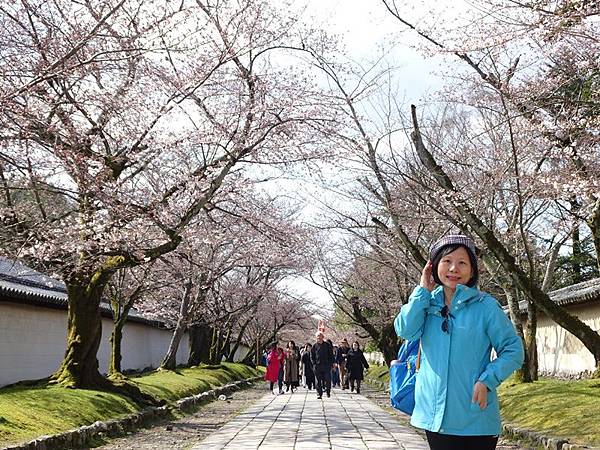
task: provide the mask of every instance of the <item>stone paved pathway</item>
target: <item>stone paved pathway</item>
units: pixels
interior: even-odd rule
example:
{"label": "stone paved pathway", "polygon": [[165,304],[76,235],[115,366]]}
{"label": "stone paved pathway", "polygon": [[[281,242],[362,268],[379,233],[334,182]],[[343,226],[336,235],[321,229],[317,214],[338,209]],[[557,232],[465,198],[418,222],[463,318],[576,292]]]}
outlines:
{"label": "stone paved pathway", "polygon": [[255,449],[266,450],[343,450],[393,449],[416,450],[427,450],[428,446],[419,435],[383,410],[364,396],[334,389],[330,398],[316,399],[316,392],[300,389],[296,393],[274,396],[269,393],[222,428],[198,444],[193,446],[192,450],[251,450]]}
{"label": "stone paved pathway", "polygon": [[[236,448],[253,449],[259,446],[234,446],[232,440],[237,432],[233,426],[237,417],[240,421],[237,428],[250,418],[253,410],[258,417],[264,410],[263,421],[256,420],[256,426],[260,421],[263,428],[262,437],[266,437],[270,431],[276,445],[266,445],[259,447],[275,449],[309,448],[314,450],[335,448],[350,449],[381,448],[390,448],[389,433],[395,438],[408,433],[408,437],[404,438],[404,447],[394,442],[394,449],[410,448],[427,449],[426,445],[419,441],[414,429],[408,426],[409,417],[389,407],[389,397],[387,393],[364,386],[364,394],[378,406],[374,409],[366,398],[357,396],[349,403],[344,398],[348,393],[334,389],[332,399],[324,398],[321,404],[317,403],[315,392],[303,389],[291,396],[287,394],[274,398],[270,395],[264,383],[258,383],[248,389],[234,392],[226,401],[214,401],[204,405],[194,414],[175,421],[165,421],[154,426],[113,440],[101,446],[101,450],[175,450]],[[365,424],[371,417],[362,407],[376,411],[376,416],[389,431],[376,436],[381,441],[363,441],[360,430],[366,427],[365,436],[383,428],[375,421]],[[333,410],[336,403],[339,407],[349,405],[356,422],[336,420],[339,413]],[[534,450],[502,439],[497,450]],[[318,426],[313,428],[307,426],[310,420],[320,425],[325,434],[315,432]],[[230,438],[226,443],[215,441],[218,436]],[[410,447],[406,439],[413,441],[421,446]],[[305,422],[301,431],[298,425],[304,414]],[[300,437],[296,440],[296,433],[290,433],[289,429],[300,431]],[[251,429],[246,425],[246,435],[251,434]],[[342,409],[343,417],[348,415],[347,409]],[[271,423],[265,418],[271,413]],[[240,418],[239,413],[246,415],[246,419]],[[272,418],[280,420],[273,424]],[[300,403],[303,411],[299,413]],[[295,410],[295,415],[288,412]],[[262,436],[257,432],[257,439]],[[276,433],[280,438],[274,438]]]}

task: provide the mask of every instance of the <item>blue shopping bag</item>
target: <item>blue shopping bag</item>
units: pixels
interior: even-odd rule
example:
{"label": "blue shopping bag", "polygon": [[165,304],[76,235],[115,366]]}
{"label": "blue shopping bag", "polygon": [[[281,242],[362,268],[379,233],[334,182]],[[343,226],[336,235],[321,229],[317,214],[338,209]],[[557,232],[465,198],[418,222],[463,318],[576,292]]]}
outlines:
{"label": "blue shopping bag", "polygon": [[399,350],[398,355],[398,359],[394,360],[390,363],[390,400],[391,404],[394,408],[411,415],[414,409],[415,403],[415,385],[418,368],[420,361],[420,340],[404,341]]}

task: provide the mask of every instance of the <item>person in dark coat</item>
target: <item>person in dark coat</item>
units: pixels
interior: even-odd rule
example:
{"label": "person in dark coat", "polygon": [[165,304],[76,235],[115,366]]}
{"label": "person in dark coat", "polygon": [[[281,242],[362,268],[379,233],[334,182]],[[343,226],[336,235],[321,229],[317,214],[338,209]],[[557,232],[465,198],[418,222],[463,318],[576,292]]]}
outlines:
{"label": "person in dark coat", "polygon": [[331,387],[331,369],[334,363],[333,349],[331,345],[324,341],[324,333],[319,330],[315,335],[317,340],[310,350],[311,360],[316,380],[317,398],[322,399],[323,390],[325,389],[328,398],[330,397]]}
{"label": "person in dark coat", "polygon": [[304,378],[305,386],[310,390],[315,387],[315,377],[310,357],[310,353],[312,346],[310,343],[307,343],[301,358],[301,370],[303,374]]}
{"label": "person in dark coat", "polygon": [[332,340],[327,340],[327,341],[333,347],[334,361],[333,368],[332,366],[331,373],[331,381],[332,387],[340,387],[340,372],[339,367],[336,361],[338,349],[338,347],[334,345],[331,341]]}
{"label": "person in dark coat", "polygon": [[346,338],[344,338],[337,349],[336,356],[336,362],[339,368],[339,372],[343,390],[348,389],[348,379],[346,366],[347,360],[347,355],[351,348]]}
{"label": "person in dark coat", "polygon": [[364,378],[364,369],[368,369],[369,367],[368,363],[360,347],[359,343],[355,341],[352,346],[352,348],[347,355],[347,364],[346,364],[351,392],[354,392],[355,382],[356,384],[356,393],[360,395],[360,390],[361,382]]}

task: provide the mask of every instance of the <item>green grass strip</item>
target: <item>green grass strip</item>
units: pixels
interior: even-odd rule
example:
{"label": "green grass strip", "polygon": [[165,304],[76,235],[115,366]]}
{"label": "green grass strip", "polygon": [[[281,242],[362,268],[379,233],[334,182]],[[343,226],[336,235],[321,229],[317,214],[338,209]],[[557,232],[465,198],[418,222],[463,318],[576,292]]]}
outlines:
{"label": "green grass strip", "polygon": [[505,421],[520,427],[543,432],[551,436],[566,438],[572,443],[583,444],[594,446],[600,445],[600,380],[590,380],[568,381],[544,378],[532,383],[516,383],[511,379],[504,382],[498,389],[502,416]]}
{"label": "green grass strip", "polygon": [[[35,386],[14,386],[0,389],[0,446],[30,440],[42,435],[54,434],[82,426],[91,424],[96,421],[119,418],[139,410],[140,406],[125,396],[94,390],[68,389],[43,383]],[[135,377],[131,379],[142,391],[170,403],[180,398],[200,393],[227,383],[260,375],[262,373],[242,364],[224,363],[218,366],[199,366],[194,368],[155,372]]]}

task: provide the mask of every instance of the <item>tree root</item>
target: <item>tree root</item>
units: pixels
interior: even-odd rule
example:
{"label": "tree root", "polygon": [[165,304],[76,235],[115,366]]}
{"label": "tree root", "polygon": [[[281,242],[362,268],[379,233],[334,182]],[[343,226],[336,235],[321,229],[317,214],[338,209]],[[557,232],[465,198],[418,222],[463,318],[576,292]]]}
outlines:
{"label": "tree root", "polygon": [[129,398],[141,406],[161,406],[165,404],[165,401],[143,392],[125,376],[120,373],[114,374],[107,378],[98,373],[88,377],[84,380],[78,379],[66,370],[59,371],[50,377],[49,384],[55,384],[66,388],[77,389],[88,389],[99,390],[119,394]]}

